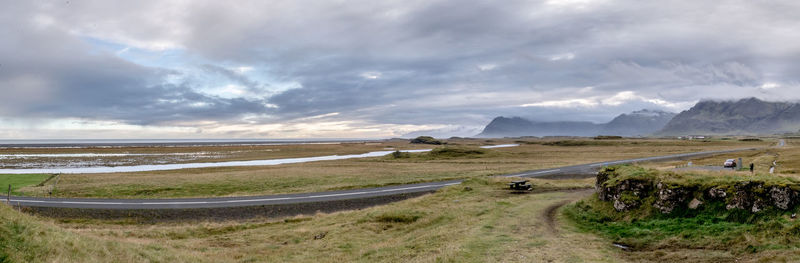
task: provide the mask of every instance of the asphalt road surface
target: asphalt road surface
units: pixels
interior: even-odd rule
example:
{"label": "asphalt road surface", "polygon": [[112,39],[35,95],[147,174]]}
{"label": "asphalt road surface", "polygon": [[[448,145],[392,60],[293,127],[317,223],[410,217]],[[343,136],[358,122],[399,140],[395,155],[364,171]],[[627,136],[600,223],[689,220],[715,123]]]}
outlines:
{"label": "asphalt road surface", "polygon": [[[15,206],[32,207],[77,208],[100,209],[182,209],[205,208],[237,207],[271,205],[285,205],[356,199],[414,193],[430,192],[446,186],[460,184],[461,180],[446,181],[362,189],[337,191],[259,196],[173,199],[108,199],[64,198],[18,197],[14,196],[10,197],[10,203]],[[641,162],[674,160],[695,157],[749,150],[754,150],[754,148],[701,152],[603,162],[585,164],[548,169],[535,170],[512,174],[504,175],[506,177],[548,177],[560,175],[585,174],[594,172],[603,166]],[[6,202],[6,197],[1,199]]]}

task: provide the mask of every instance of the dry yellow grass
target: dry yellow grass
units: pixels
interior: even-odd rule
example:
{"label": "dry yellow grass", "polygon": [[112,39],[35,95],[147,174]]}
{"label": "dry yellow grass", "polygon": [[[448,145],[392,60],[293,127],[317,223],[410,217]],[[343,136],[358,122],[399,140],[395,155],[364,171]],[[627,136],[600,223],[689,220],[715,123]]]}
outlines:
{"label": "dry yellow grass", "polygon": [[83,234],[63,229],[48,220],[43,220],[39,218],[21,213],[4,204],[0,204],[0,262],[196,262],[202,259],[198,253],[167,247],[157,243],[120,242],[87,234]]}
{"label": "dry yellow grass", "polygon": [[[284,220],[251,220],[247,222],[195,223],[140,225],[115,224],[99,221],[65,222],[60,225],[69,231],[113,242],[163,246],[169,249],[202,256],[206,261],[223,262],[499,262],[616,262],[616,250],[604,241],[591,235],[560,229],[560,219],[556,232],[547,225],[548,207],[585,197],[587,192],[550,192],[527,194],[512,194],[505,190],[505,180],[475,179],[463,184],[446,188],[436,193],[383,206],[361,210],[292,218]],[[593,179],[581,180],[555,181],[533,180],[537,188],[557,189],[592,186]]]}

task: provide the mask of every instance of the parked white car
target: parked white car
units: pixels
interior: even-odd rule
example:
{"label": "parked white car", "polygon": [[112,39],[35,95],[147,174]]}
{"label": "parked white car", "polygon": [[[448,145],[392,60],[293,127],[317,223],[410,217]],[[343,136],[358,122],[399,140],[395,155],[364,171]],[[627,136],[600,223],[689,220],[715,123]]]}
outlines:
{"label": "parked white car", "polygon": [[735,159],[728,159],[724,162],[723,166],[726,168],[735,168],[737,166],[736,161]]}

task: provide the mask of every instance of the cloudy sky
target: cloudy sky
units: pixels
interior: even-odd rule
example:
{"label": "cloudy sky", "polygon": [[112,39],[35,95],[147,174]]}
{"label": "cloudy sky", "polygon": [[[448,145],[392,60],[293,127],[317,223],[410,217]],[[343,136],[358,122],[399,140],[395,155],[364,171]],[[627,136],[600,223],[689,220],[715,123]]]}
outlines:
{"label": "cloudy sky", "polygon": [[800,100],[800,1],[664,1],[556,0],[544,1],[414,1],[81,1],[0,1],[0,139],[73,138],[382,138],[425,133],[440,136],[466,136],[475,134],[495,116],[520,116],[537,120],[579,120],[605,122],[622,113],[645,108],[679,112],[704,99],[732,99],[755,96],[766,100]]}

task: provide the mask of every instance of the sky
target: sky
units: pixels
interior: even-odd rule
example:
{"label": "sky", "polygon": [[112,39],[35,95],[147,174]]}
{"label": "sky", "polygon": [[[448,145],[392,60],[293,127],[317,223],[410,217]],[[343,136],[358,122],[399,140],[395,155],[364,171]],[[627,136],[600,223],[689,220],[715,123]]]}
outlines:
{"label": "sky", "polygon": [[80,0],[0,1],[0,139],[231,138],[386,138],[427,134],[442,137],[475,135],[496,116],[517,116],[540,121],[578,121],[607,122],[619,114],[647,108],[680,113],[702,99],[727,100],[752,97],[775,101],[800,101],[800,1],[634,1],[588,0],[506,1],[420,0],[354,1],[84,1]]}

